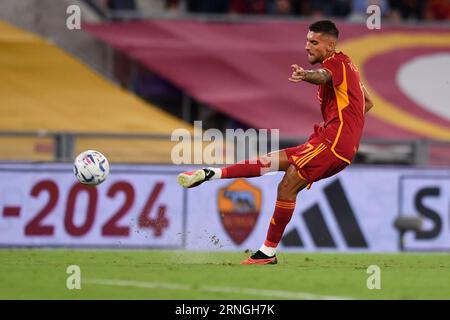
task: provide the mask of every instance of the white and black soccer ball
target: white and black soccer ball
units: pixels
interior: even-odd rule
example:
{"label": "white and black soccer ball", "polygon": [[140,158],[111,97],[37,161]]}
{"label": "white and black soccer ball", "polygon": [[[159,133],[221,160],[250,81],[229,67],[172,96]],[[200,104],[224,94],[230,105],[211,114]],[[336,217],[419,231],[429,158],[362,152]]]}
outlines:
{"label": "white and black soccer ball", "polygon": [[88,150],[79,154],[76,158],[74,162],[74,173],[79,182],[83,184],[90,185],[98,185],[104,181],[105,181],[109,174],[110,169],[108,160],[103,154],[97,151],[93,150]]}

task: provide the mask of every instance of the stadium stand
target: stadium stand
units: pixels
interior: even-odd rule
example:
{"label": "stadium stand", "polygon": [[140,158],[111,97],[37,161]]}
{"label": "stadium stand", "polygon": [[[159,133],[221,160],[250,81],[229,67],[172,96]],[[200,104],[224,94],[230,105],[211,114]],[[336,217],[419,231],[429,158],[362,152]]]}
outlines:
{"label": "stadium stand", "polygon": [[109,11],[109,15],[113,15],[117,11],[126,12],[128,16],[138,15],[149,16],[181,16],[192,13],[206,15],[236,15],[303,17],[329,17],[344,18],[354,21],[364,22],[368,5],[376,5],[380,7],[384,22],[417,21],[444,21],[450,19],[450,3],[445,0],[420,0],[416,1],[398,0],[338,0],[334,1],[316,0],[217,0],[141,0],[85,0],[100,12]]}
{"label": "stadium stand", "polygon": [[[47,131],[115,133],[126,133],[169,134],[176,128],[192,129],[189,125],[145,102],[95,73],[78,60],[37,36],[0,21],[0,68],[3,81],[0,91],[2,98],[0,102],[0,130],[23,131]],[[145,140],[130,141],[103,139],[86,140],[81,138],[77,141],[75,153],[90,148],[96,148],[106,153],[112,161],[148,162],[166,162],[170,160],[170,151],[173,144],[169,141],[155,141],[151,145]],[[20,137],[13,139],[9,137],[2,139],[0,154],[1,159],[16,159],[19,154],[23,160],[51,160],[53,156],[52,140],[48,138],[26,138]]]}
{"label": "stadium stand", "polygon": [[[303,46],[301,41],[292,41],[309,22],[290,18],[311,16],[313,11],[335,17],[346,17],[348,22],[339,21],[343,36],[340,49],[352,55],[359,66],[367,85],[375,95],[377,107],[368,117],[365,130],[365,139],[381,140],[361,145],[356,162],[369,163],[448,164],[450,156],[446,142],[449,138],[449,118],[445,116],[445,104],[437,98],[431,111],[401,91],[395,79],[399,66],[414,59],[417,54],[437,52],[445,54],[448,50],[448,30],[440,26],[392,26],[383,24],[383,35],[389,33],[390,37],[381,37],[361,24],[355,24],[359,1],[352,2],[352,12],[335,12],[322,1],[311,1],[315,6],[299,6],[299,1],[266,1],[266,7],[257,16],[265,15],[264,20],[250,18],[255,12],[238,6],[236,1],[223,1],[224,11],[208,7],[207,1],[178,1],[140,0],[128,7],[123,7],[120,1],[94,0],[73,2],[83,10],[83,30],[68,33],[56,27],[64,24],[66,16],[58,14],[72,2],[65,0],[60,2],[28,0],[19,3],[11,1],[2,4],[1,18],[15,24],[10,18],[18,12],[23,12],[17,25],[52,41],[59,47],[70,53],[101,74],[149,102],[189,122],[195,119],[203,120],[208,128],[281,128],[282,146],[288,146],[302,141],[310,133],[311,124],[321,119],[315,98],[315,89],[311,86],[303,86],[301,100],[295,87],[284,85],[285,75],[292,60],[306,64],[301,53]],[[33,137],[34,144],[26,150],[33,150],[33,160],[55,160],[55,137]],[[408,8],[392,1],[382,1],[383,22],[396,21],[395,16],[408,17]],[[367,46],[376,46],[382,43],[377,52],[365,56]],[[267,18],[278,16],[284,4],[284,20],[271,21]],[[418,19],[434,20],[425,8]],[[262,78],[257,72],[259,68],[271,73],[271,77]],[[439,1],[430,1],[424,8],[436,7]],[[155,19],[173,17],[178,15],[189,19]],[[414,83],[411,90],[418,92],[423,90]],[[151,95],[155,93],[167,95],[162,99]],[[289,116],[301,109],[301,117]],[[77,140],[76,152],[85,138]],[[341,1],[342,9],[352,1]],[[105,18],[113,23],[97,24]],[[134,22],[117,23],[117,20],[130,20]],[[2,136],[0,142],[13,138]],[[161,161],[168,161],[167,157],[157,158]],[[448,10],[442,7],[442,17]],[[390,74],[382,74],[378,70],[385,70]],[[148,161],[145,156],[136,161]],[[395,64],[385,63],[392,58]],[[129,145],[122,140],[119,145]],[[125,70],[125,78],[119,76]],[[17,142],[26,139],[17,137]]]}

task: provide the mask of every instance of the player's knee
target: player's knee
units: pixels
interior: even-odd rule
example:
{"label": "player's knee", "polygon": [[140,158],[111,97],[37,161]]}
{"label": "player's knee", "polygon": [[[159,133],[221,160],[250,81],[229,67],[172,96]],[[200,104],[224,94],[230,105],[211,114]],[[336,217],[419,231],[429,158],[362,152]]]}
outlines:
{"label": "player's knee", "polygon": [[261,170],[262,174],[273,171],[272,168],[271,163],[272,165],[272,160],[270,157],[270,155],[266,155],[258,157],[258,161],[261,167]]}
{"label": "player's knee", "polygon": [[265,154],[267,155],[260,156],[258,159],[261,165],[264,166],[270,166],[271,161],[270,156],[269,154]]}
{"label": "player's knee", "polygon": [[271,152],[259,158],[261,165],[269,171],[273,172],[276,171],[280,171],[280,169],[284,169],[283,168],[281,164],[280,153],[278,152]]}

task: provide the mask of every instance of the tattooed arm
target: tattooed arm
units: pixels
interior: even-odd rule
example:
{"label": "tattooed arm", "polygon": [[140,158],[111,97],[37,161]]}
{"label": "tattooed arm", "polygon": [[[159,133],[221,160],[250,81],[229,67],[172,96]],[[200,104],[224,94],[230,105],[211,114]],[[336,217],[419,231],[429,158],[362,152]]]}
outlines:
{"label": "tattooed arm", "polygon": [[302,81],[306,81],[310,83],[318,85],[326,83],[331,80],[331,74],[328,70],[324,69],[310,70],[306,70],[296,65],[292,65],[293,71],[289,81],[296,83]]}

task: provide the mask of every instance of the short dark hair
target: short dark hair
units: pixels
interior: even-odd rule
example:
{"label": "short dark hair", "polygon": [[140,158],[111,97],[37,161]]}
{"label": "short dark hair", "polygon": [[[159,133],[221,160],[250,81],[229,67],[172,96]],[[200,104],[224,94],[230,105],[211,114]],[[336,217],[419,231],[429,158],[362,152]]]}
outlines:
{"label": "short dark hair", "polygon": [[336,26],[332,21],[328,20],[323,20],[312,23],[309,27],[309,30],[313,32],[322,33],[335,37],[337,39],[339,36],[339,31]]}

